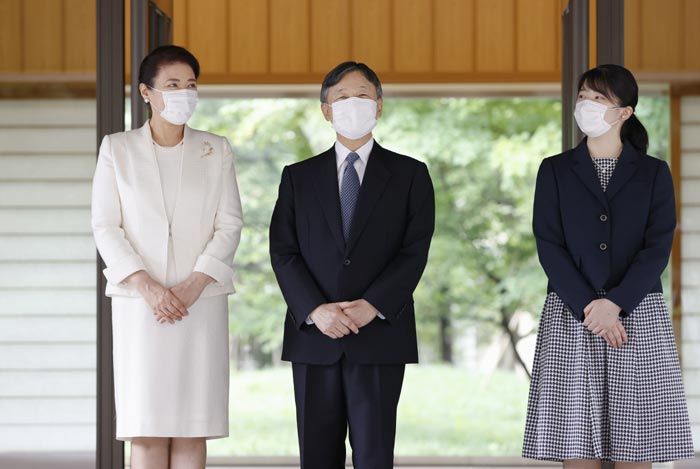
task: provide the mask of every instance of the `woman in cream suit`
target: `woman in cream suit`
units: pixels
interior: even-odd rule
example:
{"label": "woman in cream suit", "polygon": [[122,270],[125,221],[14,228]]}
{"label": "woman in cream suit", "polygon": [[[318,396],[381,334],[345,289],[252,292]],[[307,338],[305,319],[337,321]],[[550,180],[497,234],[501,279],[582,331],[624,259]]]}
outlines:
{"label": "woman in cream suit", "polygon": [[131,467],[135,469],[184,468],[204,468],[206,457],[206,439],[228,437],[228,322],[227,295],[234,293],[232,265],[243,222],[231,148],[226,138],[189,128],[186,123],[196,107],[199,64],[193,55],[178,46],[164,46],[153,51],[142,63],[139,72],[141,96],[150,106],[152,117],[142,128],[106,136],[102,142],[93,183],[92,224],[96,244],[106,265],[107,295],[112,298],[114,347],[113,351],[118,440],[132,441]]}

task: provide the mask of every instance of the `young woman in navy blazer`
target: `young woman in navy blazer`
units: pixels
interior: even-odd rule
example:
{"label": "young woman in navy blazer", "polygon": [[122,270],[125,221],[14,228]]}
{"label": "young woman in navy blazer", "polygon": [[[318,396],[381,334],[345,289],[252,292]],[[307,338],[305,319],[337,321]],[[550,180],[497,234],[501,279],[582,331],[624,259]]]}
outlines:
{"label": "young woman in navy blazer", "polygon": [[523,457],[562,461],[565,467],[599,468],[602,461],[615,461],[618,468],[651,468],[651,462],[694,457],[685,397],[672,326],[662,292],[661,275],[668,262],[676,224],[673,182],[667,162],[647,155],[648,134],[634,113],[639,91],[632,73],[618,65],[602,65],[583,74],[579,82],[575,119],[586,136],[576,148],[543,160],[538,171],[534,203],[533,228],[540,262],[548,278],[548,293],[541,319],[535,355],[523,450]]}

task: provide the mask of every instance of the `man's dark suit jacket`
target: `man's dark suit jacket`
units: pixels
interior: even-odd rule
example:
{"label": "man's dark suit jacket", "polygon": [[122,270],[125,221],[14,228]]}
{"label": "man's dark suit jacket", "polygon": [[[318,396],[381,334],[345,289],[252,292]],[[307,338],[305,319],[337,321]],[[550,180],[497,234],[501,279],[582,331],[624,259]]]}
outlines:
{"label": "man's dark suit jacket", "polygon": [[[331,364],[339,360],[344,353],[348,361],[365,364],[391,364],[414,363],[418,360],[413,299],[413,292],[425,268],[434,227],[434,195],[432,183],[426,165],[414,159],[388,151],[375,142],[368,160],[355,210],[350,237],[345,241],[342,228],[335,149],[283,168],[279,194],[270,225],[270,252],[273,269],[288,307],[285,323],[282,360],[311,364]],[[364,298],[387,318],[376,317],[356,334],[337,339],[328,338],[314,325],[305,324],[306,318],[318,306],[324,303],[354,300]]]}
{"label": "man's dark suit jacket", "polygon": [[597,298],[596,290],[606,289],[608,298],[622,309],[622,316],[629,315],[649,292],[662,292],[661,275],[669,259],[676,223],[673,183],[668,165],[663,161],[641,153],[626,142],[605,192],[602,189],[584,139],[576,148],[543,160],[538,172],[534,203],[533,226],[539,258],[549,280],[548,291],[554,291],[570,308],[578,320],[584,320],[583,310],[590,301]]}

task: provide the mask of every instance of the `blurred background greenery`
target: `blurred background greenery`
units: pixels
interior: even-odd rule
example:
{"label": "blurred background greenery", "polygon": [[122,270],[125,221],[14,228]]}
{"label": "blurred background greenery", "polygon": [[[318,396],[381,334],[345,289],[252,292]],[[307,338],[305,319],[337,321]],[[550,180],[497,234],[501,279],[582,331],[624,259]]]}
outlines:
{"label": "blurred background greenery", "polygon": [[[538,263],[530,226],[535,173],[542,158],[561,152],[561,108],[559,98],[388,98],[374,137],[385,147],[427,162],[436,190],[436,229],[425,274],[415,295],[421,365],[407,367],[399,414],[396,454],[402,455],[517,455],[520,451],[529,377],[539,312],[546,293],[546,280]],[[227,136],[234,148],[246,224],[236,259],[238,293],[230,298],[231,374],[230,438],[210,442],[211,455],[297,455],[291,369],[279,360],[285,307],[270,266],[268,254],[268,227],[283,166],[322,152],[334,143],[334,132],[322,116],[316,99],[207,99],[202,99],[191,126]],[[650,155],[668,157],[669,102],[665,96],[642,97],[636,112],[651,134]]]}

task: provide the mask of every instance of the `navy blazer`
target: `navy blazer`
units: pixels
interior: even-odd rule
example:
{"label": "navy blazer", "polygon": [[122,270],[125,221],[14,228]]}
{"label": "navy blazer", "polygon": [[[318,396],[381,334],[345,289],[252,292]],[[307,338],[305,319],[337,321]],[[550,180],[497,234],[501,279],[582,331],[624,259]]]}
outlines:
{"label": "navy blazer", "polygon": [[662,286],[660,277],[668,262],[671,250],[676,222],[674,192],[671,174],[666,162],[639,152],[628,143],[624,143],[623,149],[608,185],[607,191],[603,193],[585,138],[576,148],[543,160],[538,171],[534,201],[533,228],[540,262],[548,278],[548,292],[555,291],[579,321],[584,319],[584,308],[597,297],[596,290],[606,289],[606,297],[622,309],[621,316],[630,315],[649,292],[662,292]]}
{"label": "navy blazer", "polygon": [[[368,161],[356,207],[349,240],[345,241],[342,229],[335,147],[319,155],[283,168],[279,194],[270,225],[270,250],[272,266],[288,308],[285,323],[282,359],[298,363],[329,364],[336,362],[344,354],[349,361],[368,364],[409,363],[418,361],[413,301],[412,295],[426,265],[434,224],[435,215],[433,186],[426,165],[414,159],[388,151],[375,142]],[[385,320],[377,317],[355,334],[336,339],[325,336],[316,326],[305,324],[306,317],[322,303],[354,300],[364,298],[385,316]]]}

